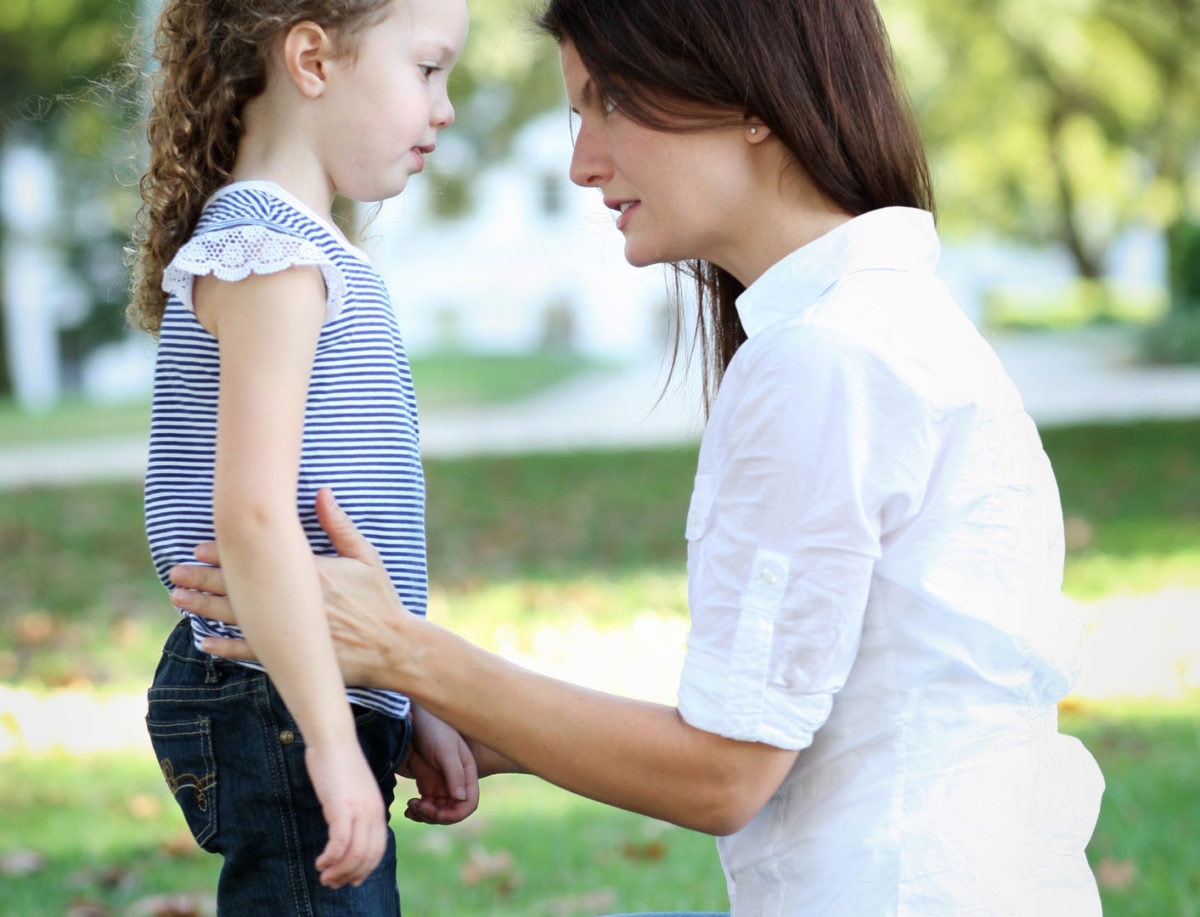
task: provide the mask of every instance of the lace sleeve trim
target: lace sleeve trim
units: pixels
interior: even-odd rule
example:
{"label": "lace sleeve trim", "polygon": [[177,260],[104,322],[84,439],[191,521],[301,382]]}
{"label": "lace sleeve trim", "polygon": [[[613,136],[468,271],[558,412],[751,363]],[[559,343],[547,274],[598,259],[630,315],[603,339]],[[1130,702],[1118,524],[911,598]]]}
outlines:
{"label": "lace sleeve trim", "polygon": [[234,282],[242,280],[251,274],[266,275],[280,272],[294,266],[312,265],[320,268],[327,290],[325,322],[333,319],[341,310],[346,294],[346,281],[342,272],[313,242],[259,225],[244,225],[218,229],[194,237],[182,246],[164,272],[162,286],[165,292],[176,295],[189,310],[193,309],[192,293],[194,278],[210,274],[222,280]]}

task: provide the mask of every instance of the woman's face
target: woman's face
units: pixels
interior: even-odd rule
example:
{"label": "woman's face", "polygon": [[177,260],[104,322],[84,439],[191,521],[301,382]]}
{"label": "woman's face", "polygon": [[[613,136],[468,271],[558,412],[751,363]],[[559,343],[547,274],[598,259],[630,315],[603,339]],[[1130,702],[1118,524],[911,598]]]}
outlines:
{"label": "woman's face", "polygon": [[635,266],[702,259],[715,263],[737,275],[751,239],[745,224],[756,177],[750,165],[746,127],[738,125],[697,130],[656,130],[633,121],[601,96],[573,45],[566,41],[559,50],[568,99],[580,121],[569,173],[576,185],[599,188],[625,239],[625,257]]}

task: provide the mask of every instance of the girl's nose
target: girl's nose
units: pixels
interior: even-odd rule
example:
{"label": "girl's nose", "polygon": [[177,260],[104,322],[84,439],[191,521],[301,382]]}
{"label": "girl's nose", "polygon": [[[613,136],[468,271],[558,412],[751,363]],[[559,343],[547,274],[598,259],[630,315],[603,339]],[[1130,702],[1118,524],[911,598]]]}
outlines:
{"label": "girl's nose", "polygon": [[435,107],[431,115],[431,122],[433,126],[439,129],[444,129],[449,127],[454,123],[456,115],[453,106],[448,97],[444,97]]}

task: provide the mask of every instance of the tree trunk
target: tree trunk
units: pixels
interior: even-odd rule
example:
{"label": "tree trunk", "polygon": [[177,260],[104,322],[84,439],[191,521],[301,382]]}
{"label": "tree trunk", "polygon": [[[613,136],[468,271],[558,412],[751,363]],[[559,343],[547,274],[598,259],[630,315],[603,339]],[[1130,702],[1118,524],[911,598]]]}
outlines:
{"label": "tree trunk", "polygon": [[6,235],[4,220],[0,217],[0,400],[8,399],[13,394],[11,374],[7,356],[7,343],[5,313],[6,304],[4,300],[5,279],[3,273],[3,254],[6,242]]}
{"label": "tree trunk", "polygon": [[1171,313],[1200,316],[1200,222],[1183,217],[1167,228],[1168,286]]}

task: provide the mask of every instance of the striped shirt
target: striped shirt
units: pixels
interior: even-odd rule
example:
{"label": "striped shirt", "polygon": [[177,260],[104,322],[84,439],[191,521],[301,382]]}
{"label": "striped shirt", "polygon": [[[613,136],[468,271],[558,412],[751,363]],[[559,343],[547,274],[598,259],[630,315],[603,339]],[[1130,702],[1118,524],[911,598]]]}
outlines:
{"label": "striped shirt", "polygon": [[[194,561],[194,545],[214,538],[213,489],[219,371],[218,341],[196,320],[191,297],[194,277],[209,274],[231,281],[310,264],[321,269],[328,292],[326,315],[311,370],[298,479],[297,512],[315,553],[335,554],[314,513],[317,489],[332,486],[342,507],[377,549],[407,610],[424,615],[428,599],[424,527],[424,487],[414,386],[396,318],[385,284],[366,258],[326,221],[272,182],[241,182],[223,188],[208,201],[195,232],[164,272],[163,288],[169,294],[158,343],[145,500],[147,536],[158,575],[166,587],[171,566]],[[348,687],[350,701],[399,717],[408,713],[408,699],[392,692]],[[236,627],[191,615],[196,642],[205,636],[241,636]]]}

